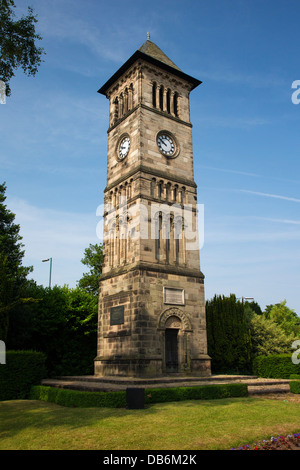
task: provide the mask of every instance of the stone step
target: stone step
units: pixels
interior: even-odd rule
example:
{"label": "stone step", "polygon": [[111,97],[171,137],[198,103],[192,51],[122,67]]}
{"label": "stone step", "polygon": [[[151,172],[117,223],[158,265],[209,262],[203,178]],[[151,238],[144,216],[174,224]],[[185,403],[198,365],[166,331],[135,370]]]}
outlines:
{"label": "stone step", "polygon": [[87,382],[105,383],[121,385],[144,385],[165,384],[169,383],[176,384],[194,382],[200,383],[215,382],[215,381],[222,382],[228,382],[246,380],[257,379],[257,376],[239,375],[213,375],[208,377],[182,376],[171,375],[171,376],[148,378],[118,377],[111,377],[85,376],[62,376],[53,378],[57,380],[83,382]]}
{"label": "stone step", "polygon": [[289,393],[289,380],[279,379],[263,379],[252,376],[224,376],[198,377],[169,377],[149,379],[140,379],[115,377],[113,378],[106,378],[90,376],[65,376],[52,379],[45,379],[41,381],[42,385],[82,391],[125,391],[128,387],[153,388],[167,388],[181,386],[197,386],[213,384],[232,383],[246,383],[248,387],[248,391],[250,395],[256,394],[279,393]]}
{"label": "stone step", "polygon": [[288,383],[282,383],[282,382],[274,384],[270,384],[266,382],[265,384],[261,384],[249,385],[248,388],[248,394],[251,395],[256,395],[269,394],[288,393],[290,392],[289,381],[286,382]]}

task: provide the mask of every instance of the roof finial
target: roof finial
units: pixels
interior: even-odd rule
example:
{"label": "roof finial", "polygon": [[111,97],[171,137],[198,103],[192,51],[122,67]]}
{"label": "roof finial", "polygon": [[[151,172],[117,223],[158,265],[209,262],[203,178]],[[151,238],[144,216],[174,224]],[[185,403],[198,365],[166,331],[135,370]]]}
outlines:
{"label": "roof finial", "polygon": [[147,32],[147,40],[150,40],[150,32]]}

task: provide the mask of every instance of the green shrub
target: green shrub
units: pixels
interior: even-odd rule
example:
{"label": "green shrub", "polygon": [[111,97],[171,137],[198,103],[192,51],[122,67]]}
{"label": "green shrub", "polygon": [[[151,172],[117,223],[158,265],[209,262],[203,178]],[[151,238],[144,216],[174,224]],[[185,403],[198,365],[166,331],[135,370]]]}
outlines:
{"label": "green shrub", "polygon": [[243,397],[248,395],[247,384],[222,384],[220,385],[210,385],[195,387],[180,387],[161,389],[149,389],[145,391],[145,403],[155,403],[176,401],[189,400],[194,400],[217,399],[233,397]]}
{"label": "green shrub", "polygon": [[32,400],[40,400],[55,403],[62,406],[73,407],[110,407],[117,408],[126,406],[126,391],[114,392],[88,392],[43,386],[32,386],[29,398]]}
{"label": "green shrub", "polygon": [[[29,398],[33,400],[40,400],[55,403],[59,405],[71,407],[111,407],[115,408],[126,407],[126,391],[108,392],[88,392],[65,389],[43,386],[33,386],[31,390]],[[194,387],[183,387],[160,389],[145,389],[145,403],[148,404],[177,401],[185,400],[214,399],[233,397],[240,397],[247,396],[248,392],[246,384],[223,384],[219,385],[213,385]]]}
{"label": "green shrub", "polygon": [[292,354],[277,354],[279,355],[259,356],[254,359],[253,366],[253,373],[261,377],[270,378],[278,378],[289,379],[291,374],[300,374],[300,364],[293,364],[292,359]]}
{"label": "green shrub", "polygon": [[24,399],[28,398],[30,391],[32,385],[39,384],[42,378],[47,377],[45,364],[46,358],[44,354],[36,351],[6,351],[6,364],[0,365],[0,401],[16,399]]}
{"label": "green shrub", "polygon": [[292,379],[300,379],[300,375],[298,374],[291,374],[289,378]]}
{"label": "green shrub", "polygon": [[290,392],[296,394],[300,394],[300,381],[294,381],[289,383],[290,388]]}

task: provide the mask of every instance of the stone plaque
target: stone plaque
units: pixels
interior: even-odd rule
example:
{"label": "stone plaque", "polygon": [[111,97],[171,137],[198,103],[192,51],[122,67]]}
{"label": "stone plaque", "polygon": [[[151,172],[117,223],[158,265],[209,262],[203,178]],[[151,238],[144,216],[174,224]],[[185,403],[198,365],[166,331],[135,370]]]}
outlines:
{"label": "stone plaque", "polygon": [[119,325],[124,323],[124,305],[122,306],[112,307],[110,310],[110,325]]}
{"label": "stone plaque", "polygon": [[164,287],[164,302],[165,304],[178,305],[185,305],[185,302],[184,289],[183,289]]}

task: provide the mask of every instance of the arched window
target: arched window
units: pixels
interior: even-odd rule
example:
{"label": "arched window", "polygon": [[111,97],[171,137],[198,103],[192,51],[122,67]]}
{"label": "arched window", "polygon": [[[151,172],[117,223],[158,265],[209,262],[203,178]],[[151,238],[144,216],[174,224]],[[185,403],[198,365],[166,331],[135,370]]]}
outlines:
{"label": "arched window", "polygon": [[170,200],[171,190],[171,183],[167,183],[166,188],[166,200],[168,201]]}
{"label": "arched window", "polygon": [[114,201],[114,206],[117,207],[119,203],[118,196],[118,188],[115,188]]}
{"label": "arched window", "polygon": [[166,225],[166,231],[165,235],[166,239],[166,262],[169,263],[170,259],[170,238],[171,222],[172,224],[170,215],[168,215],[168,221],[165,221]]}
{"label": "arched window", "polygon": [[152,88],[152,101],[153,107],[156,107],[157,104],[156,101],[157,85],[154,81]]}
{"label": "arched window", "polygon": [[173,199],[176,203],[177,199],[178,191],[178,187],[176,184],[173,189]]}
{"label": "arched window", "polygon": [[184,187],[182,187],[181,192],[181,204],[184,204],[185,202],[185,194],[186,188]]}
{"label": "arched window", "polygon": [[173,102],[173,106],[174,114],[177,118],[178,116],[178,93],[175,93],[174,95]]}
{"label": "arched window", "polygon": [[163,101],[164,89],[162,85],[159,90],[159,106],[160,110],[164,111],[163,110]]}
{"label": "arched window", "polygon": [[158,198],[161,198],[163,194],[163,183],[161,180],[158,185]]}
{"label": "arched window", "polygon": [[114,102],[114,112],[113,110],[114,116],[114,122],[116,122],[118,120],[119,116],[119,101],[117,97]]}
{"label": "arched window", "polygon": [[124,113],[124,101],[123,94],[120,94],[119,99],[119,118],[123,118],[122,117]]}
{"label": "arched window", "polygon": [[178,264],[179,264],[180,258],[180,240],[182,240],[182,228],[183,220],[182,216],[177,216],[175,220],[174,221],[174,228],[175,248],[175,263]]}
{"label": "arched window", "polygon": [[160,213],[156,215],[155,220],[155,256],[157,260],[160,260],[160,250],[161,246],[162,226],[162,214]]}
{"label": "arched window", "polygon": [[150,192],[152,197],[155,197],[155,194],[156,182],[155,178],[153,178],[150,184]]}
{"label": "arched window", "polygon": [[124,113],[128,113],[127,112],[129,108],[128,103],[128,90],[126,87],[124,95]]}
{"label": "arched window", "polygon": [[171,91],[168,89],[166,97],[166,101],[167,111],[169,114],[171,110],[170,106],[171,98]]}

